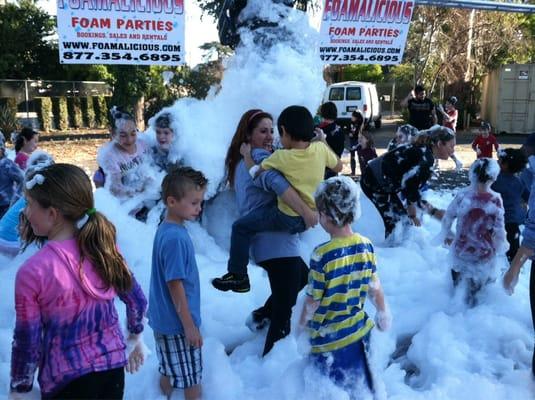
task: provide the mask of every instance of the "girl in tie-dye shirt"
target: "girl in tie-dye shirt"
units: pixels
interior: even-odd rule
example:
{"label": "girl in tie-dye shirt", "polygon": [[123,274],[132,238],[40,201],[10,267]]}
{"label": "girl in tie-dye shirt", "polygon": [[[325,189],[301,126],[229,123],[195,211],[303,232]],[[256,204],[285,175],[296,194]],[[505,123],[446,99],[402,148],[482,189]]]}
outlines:
{"label": "girl in tie-dye shirt", "polygon": [[[46,245],[20,267],[15,280],[15,299],[16,319],[11,361],[11,392],[29,392],[32,388],[34,375],[37,369],[42,398],[93,398],[122,399],[124,386],[124,368],[133,373],[143,363],[144,351],[140,335],[143,330],[143,319],[146,308],[146,299],[116,246],[115,228],[103,215],[95,210],[90,181],[86,174],[78,167],[66,164],[55,164],[36,172],[25,183],[28,204],[24,211],[34,234],[48,239]],[[125,354],[126,346],[113,302],[116,295],[126,304],[128,340],[130,355]]]}

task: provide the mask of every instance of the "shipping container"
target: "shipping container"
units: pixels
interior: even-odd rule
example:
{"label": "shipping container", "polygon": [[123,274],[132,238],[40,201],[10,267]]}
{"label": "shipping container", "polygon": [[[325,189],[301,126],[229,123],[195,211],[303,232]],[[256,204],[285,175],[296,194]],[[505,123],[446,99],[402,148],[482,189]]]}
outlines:
{"label": "shipping container", "polygon": [[535,64],[509,64],[489,73],[484,80],[482,97],[481,118],[491,123],[494,133],[519,133],[524,134],[535,132]]}

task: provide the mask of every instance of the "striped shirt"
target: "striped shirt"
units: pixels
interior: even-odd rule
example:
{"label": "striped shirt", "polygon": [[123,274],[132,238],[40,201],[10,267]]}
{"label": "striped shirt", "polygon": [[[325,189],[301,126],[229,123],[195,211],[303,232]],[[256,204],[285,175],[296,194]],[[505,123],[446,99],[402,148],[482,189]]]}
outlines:
{"label": "striped shirt", "polygon": [[319,306],[309,322],[311,349],[311,353],[321,353],[340,349],[359,340],[375,326],[364,310],[364,305],[368,291],[370,280],[374,279],[376,271],[376,259],[371,241],[357,233],[349,237],[336,238],[315,248],[312,254],[310,265],[309,282],[307,289],[307,295],[311,296],[313,300],[319,302]]}

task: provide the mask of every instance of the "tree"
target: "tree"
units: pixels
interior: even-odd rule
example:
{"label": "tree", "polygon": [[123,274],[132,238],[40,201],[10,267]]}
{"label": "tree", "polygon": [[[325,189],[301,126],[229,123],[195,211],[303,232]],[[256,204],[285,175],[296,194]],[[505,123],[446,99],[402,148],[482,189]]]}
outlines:
{"label": "tree", "polygon": [[128,111],[132,112],[135,119],[138,129],[144,130],[145,125],[144,110],[145,96],[150,86],[151,76],[151,67],[147,66],[123,65],[113,65],[108,67],[110,74],[109,83],[114,87],[112,99],[112,103],[123,108]]}
{"label": "tree", "polygon": [[0,77],[17,79],[36,78],[41,78],[46,76],[58,62],[57,53],[45,38],[54,33],[55,25],[55,20],[44,11],[40,9],[30,0],[20,0],[18,4],[8,3],[0,8],[0,65]]}
{"label": "tree", "polygon": [[345,67],[343,71],[343,79],[348,80],[370,82],[376,83],[381,81],[383,78],[383,74],[381,66],[377,64],[353,64]]}

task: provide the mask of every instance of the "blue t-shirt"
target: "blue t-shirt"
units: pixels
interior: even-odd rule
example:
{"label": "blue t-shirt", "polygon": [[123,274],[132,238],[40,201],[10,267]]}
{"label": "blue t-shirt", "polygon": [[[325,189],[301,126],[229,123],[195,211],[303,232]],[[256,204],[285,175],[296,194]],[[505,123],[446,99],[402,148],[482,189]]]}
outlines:
{"label": "blue t-shirt", "polygon": [[164,221],[159,227],[154,238],[148,312],[149,324],[154,331],[166,335],[184,334],[184,330],[172,300],[167,283],[174,280],[182,281],[192,319],[197,327],[201,326],[200,309],[200,298],[199,275],[195,257],[193,244],[185,227],[175,223]]}
{"label": "blue t-shirt", "polygon": [[504,217],[505,223],[523,224],[526,217],[526,211],[522,205],[522,201],[529,199],[529,192],[525,187],[522,181],[515,174],[500,172],[496,181],[492,184],[491,189],[497,192],[501,195],[505,212]]}
{"label": "blue t-shirt", "polygon": [[21,197],[10,207],[0,220],[0,239],[11,242],[17,242],[19,239],[18,231],[19,219],[20,214],[26,206],[27,203],[24,197]]}

